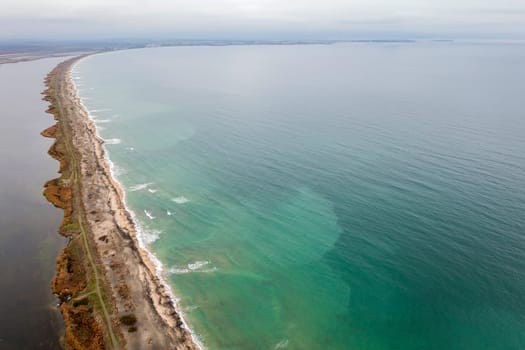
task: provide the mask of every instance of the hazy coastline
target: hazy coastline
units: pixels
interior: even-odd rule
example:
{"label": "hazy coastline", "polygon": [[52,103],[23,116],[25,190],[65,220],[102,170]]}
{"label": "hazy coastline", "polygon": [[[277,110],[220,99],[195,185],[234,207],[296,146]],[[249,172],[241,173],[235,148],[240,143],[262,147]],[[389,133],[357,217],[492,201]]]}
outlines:
{"label": "hazy coastline", "polygon": [[237,0],[173,1],[5,0],[0,16],[0,103],[3,113],[0,147],[0,320],[0,350],[208,350],[401,349],[406,350],[525,349],[525,214],[525,126],[523,95],[525,81],[525,1],[488,2],[462,1],[299,1]]}

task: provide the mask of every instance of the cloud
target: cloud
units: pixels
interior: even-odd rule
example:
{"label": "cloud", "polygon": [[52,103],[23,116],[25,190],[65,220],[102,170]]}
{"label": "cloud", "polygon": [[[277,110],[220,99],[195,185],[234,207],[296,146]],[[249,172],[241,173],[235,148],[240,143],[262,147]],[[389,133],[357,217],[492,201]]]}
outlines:
{"label": "cloud", "polygon": [[525,0],[501,0],[492,3],[475,0],[326,0],[157,0],[2,0],[0,15],[0,36],[58,35],[67,36],[130,35],[163,33],[176,36],[180,33],[247,33],[316,31],[320,32],[387,31],[435,32],[494,32],[524,34],[525,12]]}

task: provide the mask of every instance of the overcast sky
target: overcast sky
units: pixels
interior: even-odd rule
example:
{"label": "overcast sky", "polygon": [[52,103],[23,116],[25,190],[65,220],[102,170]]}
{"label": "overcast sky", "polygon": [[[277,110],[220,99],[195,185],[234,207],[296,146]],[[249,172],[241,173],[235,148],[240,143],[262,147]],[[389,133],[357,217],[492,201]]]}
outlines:
{"label": "overcast sky", "polygon": [[273,39],[286,38],[369,38],[405,36],[478,37],[498,37],[525,38],[525,0],[270,0],[0,0],[0,39],[11,39],[25,38],[43,39],[53,37],[67,39],[114,38],[129,37],[188,38],[245,38],[249,37]]}

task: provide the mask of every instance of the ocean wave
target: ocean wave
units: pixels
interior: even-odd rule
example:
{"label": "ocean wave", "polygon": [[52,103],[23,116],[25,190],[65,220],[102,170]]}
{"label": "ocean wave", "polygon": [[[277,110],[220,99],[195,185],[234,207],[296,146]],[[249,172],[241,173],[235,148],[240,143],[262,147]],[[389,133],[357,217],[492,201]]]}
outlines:
{"label": "ocean wave", "polygon": [[275,345],[274,349],[284,349],[288,347],[289,341],[288,339],[284,339],[280,341],[280,342]]}
{"label": "ocean wave", "polygon": [[96,124],[102,124],[109,123],[112,121],[109,119],[94,119],[92,118]]}
{"label": "ocean wave", "polygon": [[152,182],[149,183],[137,184],[130,187],[129,186],[129,191],[133,192],[143,190],[147,188],[153,184]]}
{"label": "ocean wave", "polygon": [[173,214],[171,211],[167,210],[166,213],[168,216],[172,216]]}
{"label": "ocean wave", "polygon": [[150,211],[146,210],[144,210],[145,215],[151,220],[157,219],[156,218],[156,217],[152,215]]}
{"label": "ocean wave", "polygon": [[215,267],[205,269],[202,268],[210,264],[210,261],[195,261],[197,262],[187,264],[186,267],[177,267],[175,266],[168,269],[168,273],[173,274],[185,274],[189,273],[198,272],[203,273],[216,271],[218,269]]}
{"label": "ocean wave", "polygon": [[187,265],[189,269],[194,270],[196,270],[209,264],[211,262],[207,261],[196,261],[195,263],[191,263]]}
{"label": "ocean wave", "polygon": [[182,204],[186,203],[190,201],[189,199],[183,196],[178,196],[180,197],[173,198],[172,201],[178,204]]}
{"label": "ocean wave", "polygon": [[190,305],[185,307],[182,309],[186,312],[190,312],[199,308],[199,306],[195,305]]}
{"label": "ocean wave", "polygon": [[141,233],[142,238],[145,243],[147,244],[151,244],[159,239],[162,232],[163,231],[155,230],[143,230]]}
{"label": "ocean wave", "polygon": [[134,147],[126,147],[126,149],[125,147],[126,151],[134,151],[135,150]]}
{"label": "ocean wave", "polygon": [[94,113],[100,112],[104,112],[111,111],[111,109],[107,108],[104,108],[100,109],[92,109],[91,112],[96,112]]}
{"label": "ocean wave", "polygon": [[148,188],[148,192],[152,193],[156,193],[157,191],[157,189],[154,189]]}
{"label": "ocean wave", "polygon": [[104,143],[110,145],[120,144],[122,141],[121,139],[115,138],[111,138],[113,139],[108,139],[104,140]]}
{"label": "ocean wave", "polygon": [[114,164],[115,163],[110,163],[110,169],[112,174],[116,177],[124,175],[127,173],[127,172],[128,171],[123,168]]}

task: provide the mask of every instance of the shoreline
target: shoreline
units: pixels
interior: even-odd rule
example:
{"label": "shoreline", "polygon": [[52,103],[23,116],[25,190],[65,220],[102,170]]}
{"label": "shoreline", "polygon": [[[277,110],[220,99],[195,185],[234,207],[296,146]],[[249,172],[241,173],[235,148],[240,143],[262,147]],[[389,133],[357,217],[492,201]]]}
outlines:
{"label": "shoreline", "polygon": [[144,349],[148,348],[185,349],[202,349],[201,345],[189,328],[177,307],[175,297],[163,276],[160,263],[139,238],[132,212],[126,207],[124,190],[112,174],[111,163],[103,146],[104,141],[98,136],[96,127],[82,103],[70,74],[75,63],[89,54],[62,61],[47,77],[44,99],[51,104],[47,112],[53,114],[57,123],[42,132],[43,136],[56,138],[48,153],[60,162],[60,178],[46,182],[44,194],[51,203],[64,210],[64,218],[59,232],[70,239],[69,243],[57,259],[57,274],[52,283],[53,291],[60,299],[60,308],[66,323],[66,332],[63,342],[67,348],[105,349],[109,348]]}

